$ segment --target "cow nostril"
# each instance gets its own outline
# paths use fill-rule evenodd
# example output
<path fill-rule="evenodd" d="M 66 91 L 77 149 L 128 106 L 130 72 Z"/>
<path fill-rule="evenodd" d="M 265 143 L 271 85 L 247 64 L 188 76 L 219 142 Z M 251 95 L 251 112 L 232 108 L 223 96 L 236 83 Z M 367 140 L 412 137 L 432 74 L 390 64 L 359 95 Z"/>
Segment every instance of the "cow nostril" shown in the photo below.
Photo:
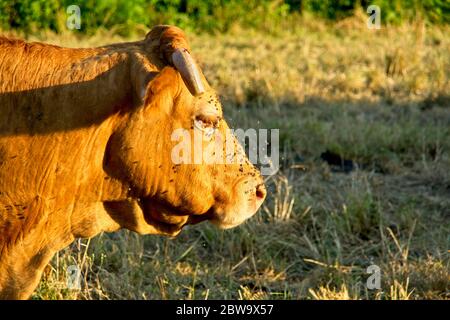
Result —
<path fill-rule="evenodd" d="M 266 195 L 266 190 L 264 184 L 259 184 L 256 188 L 256 197 L 260 200 L 264 199 Z"/>

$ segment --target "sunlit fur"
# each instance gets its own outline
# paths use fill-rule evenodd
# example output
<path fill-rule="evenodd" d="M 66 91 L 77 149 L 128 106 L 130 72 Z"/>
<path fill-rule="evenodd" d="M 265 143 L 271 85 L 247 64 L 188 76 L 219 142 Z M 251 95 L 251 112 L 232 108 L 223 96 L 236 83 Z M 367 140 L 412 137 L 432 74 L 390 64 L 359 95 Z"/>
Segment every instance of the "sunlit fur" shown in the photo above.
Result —
<path fill-rule="evenodd" d="M 255 213 L 264 199 L 265 193 L 259 173 L 248 161 L 242 164 L 192 164 L 173 165 L 170 155 L 175 142 L 170 139 L 172 131 L 181 127 L 194 132 L 193 122 L 196 115 L 213 112 L 219 122 L 218 130 L 225 132 L 228 127 L 222 116 L 222 110 L 214 92 L 208 85 L 205 94 L 194 98 L 178 73 L 169 63 L 172 51 L 179 47 L 190 48 L 182 31 L 175 27 L 157 26 L 151 30 L 143 41 L 117 44 L 98 48 L 72 49 L 0 37 L 0 298 L 27 298 L 37 285 L 43 269 L 55 252 L 67 246 L 77 237 L 92 237 L 103 231 L 112 231 L 125 228 L 144 234 L 176 235 L 184 225 L 209 219 L 223 229 L 236 226 Z"/>

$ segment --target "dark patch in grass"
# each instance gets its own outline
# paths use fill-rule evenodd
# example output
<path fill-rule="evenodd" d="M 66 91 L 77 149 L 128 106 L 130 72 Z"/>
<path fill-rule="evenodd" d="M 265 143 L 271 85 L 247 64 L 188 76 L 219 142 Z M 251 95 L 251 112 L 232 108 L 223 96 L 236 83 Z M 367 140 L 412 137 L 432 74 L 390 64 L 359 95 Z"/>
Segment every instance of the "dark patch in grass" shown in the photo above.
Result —
<path fill-rule="evenodd" d="M 327 150 L 321 154 L 320 157 L 322 160 L 329 164 L 334 172 L 340 172 L 349 173 L 355 169 L 356 165 L 353 160 L 345 159 L 343 158 L 339 155 L 335 153 L 328 150 Z"/>

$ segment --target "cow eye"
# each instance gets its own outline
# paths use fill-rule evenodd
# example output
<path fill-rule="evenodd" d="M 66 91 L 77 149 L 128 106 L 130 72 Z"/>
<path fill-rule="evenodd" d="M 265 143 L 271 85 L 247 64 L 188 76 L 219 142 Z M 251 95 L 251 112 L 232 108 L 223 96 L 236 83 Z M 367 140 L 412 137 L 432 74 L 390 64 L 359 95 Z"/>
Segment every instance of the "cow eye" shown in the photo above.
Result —
<path fill-rule="evenodd" d="M 218 127 L 221 118 L 215 115 L 205 115 L 201 114 L 203 115 L 197 115 L 194 119 L 194 126 L 203 131 L 204 131 L 207 136 L 212 136 L 212 135 Z"/>

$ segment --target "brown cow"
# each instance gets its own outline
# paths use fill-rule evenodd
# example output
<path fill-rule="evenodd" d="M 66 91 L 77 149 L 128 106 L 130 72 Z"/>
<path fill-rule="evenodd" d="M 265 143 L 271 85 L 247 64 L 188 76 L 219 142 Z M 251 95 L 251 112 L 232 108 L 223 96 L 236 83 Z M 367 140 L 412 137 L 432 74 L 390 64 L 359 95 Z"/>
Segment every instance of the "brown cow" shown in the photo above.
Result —
<path fill-rule="evenodd" d="M 265 189 L 259 173 L 247 160 L 243 163 L 213 163 L 209 162 L 174 164 L 170 153 L 176 143 L 172 138 L 173 131 L 182 127 L 189 132 L 213 131 L 224 133 L 229 128 L 222 117 L 222 107 L 190 55 L 189 46 L 182 31 L 173 26 L 157 26 L 151 30 L 143 41 L 117 44 L 97 48 L 73 49 L 0 37 L 0 298 L 12 299 L 29 297 L 38 283 L 44 268 L 54 254 L 71 243 L 77 237 L 92 237 L 103 231 L 110 232 L 124 228 L 143 234 L 177 235 L 184 225 L 209 220 L 220 227 L 227 228 L 240 224 L 256 212 L 265 198 Z M 242 156 L 242 148 L 237 147 L 231 157 Z M 215 138 L 201 142 L 206 145 L 214 143 Z"/>

